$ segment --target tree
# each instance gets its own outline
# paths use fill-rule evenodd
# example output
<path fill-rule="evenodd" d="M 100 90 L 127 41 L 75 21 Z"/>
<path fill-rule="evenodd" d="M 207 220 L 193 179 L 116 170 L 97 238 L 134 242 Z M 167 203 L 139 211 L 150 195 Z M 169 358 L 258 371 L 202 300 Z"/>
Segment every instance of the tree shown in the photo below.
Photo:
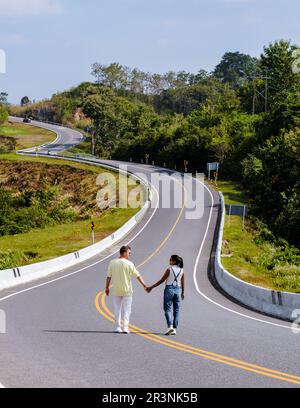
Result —
<path fill-rule="evenodd" d="M 0 95 L 0 105 L 6 105 L 8 102 L 8 93 L 4 92 L 1 92 Z"/>
<path fill-rule="evenodd" d="M 0 107 L 0 124 L 2 124 L 6 122 L 7 122 L 8 118 L 9 117 L 8 112 L 5 107 L 1 106 Z"/>
<path fill-rule="evenodd" d="M 109 65 L 102 65 L 98 63 L 94 63 L 92 66 L 92 74 L 96 79 L 96 83 L 109 87 L 113 89 L 126 89 L 128 86 L 130 74 L 130 69 L 121 65 L 117 63 L 113 63 Z"/>
<path fill-rule="evenodd" d="M 300 129 L 297 128 L 287 133 L 283 132 L 279 135 L 268 140 L 261 146 L 256 148 L 253 153 L 247 156 L 243 163 L 244 182 L 253 198 L 255 203 L 256 211 L 276 234 L 287 239 L 291 242 L 299 246 L 300 242 L 300 181 Z"/>
<path fill-rule="evenodd" d="M 269 90 L 269 96 L 272 103 L 274 99 L 281 99 L 290 92 L 299 91 L 300 81 L 300 74 L 294 73 L 292 68 L 294 61 L 293 51 L 298 48 L 289 41 L 280 40 L 282 41 L 277 41 L 264 48 L 259 65 L 262 72 L 264 74 L 271 78 L 269 82 L 270 85 Z"/>
<path fill-rule="evenodd" d="M 146 73 L 136 68 L 134 68 L 131 72 L 130 76 L 129 85 L 129 89 L 132 93 L 137 94 L 144 94 L 148 92 L 149 82 L 149 74 Z"/>
<path fill-rule="evenodd" d="M 214 75 L 223 82 L 228 82 L 235 88 L 240 88 L 248 77 L 253 77 L 256 71 L 257 63 L 257 59 L 245 54 L 238 52 L 226 52 L 221 61 L 217 66 L 214 71 Z"/>

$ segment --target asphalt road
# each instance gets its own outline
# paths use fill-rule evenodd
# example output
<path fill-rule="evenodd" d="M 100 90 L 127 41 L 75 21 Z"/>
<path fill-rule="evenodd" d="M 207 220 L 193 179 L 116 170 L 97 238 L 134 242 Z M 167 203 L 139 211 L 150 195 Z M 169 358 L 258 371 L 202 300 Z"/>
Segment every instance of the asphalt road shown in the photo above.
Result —
<path fill-rule="evenodd" d="M 0 382 L 6 387 L 202 387 L 296 387 L 300 386 L 299 347 L 300 335 L 293 334 L 288 323 L 254 313 L 225 298 L 212 286 L 208 278 L 209 262 L 218 213 L 218 195 L 203 187 L 204 215 L 198 220 L 188 220 L 186 215 L 189 211 L 186 207 L 166 209 L 161 208 L 161 190 L 159 208 L 150 210 L 146 217 L 123 242 L 131 242 L 133 250 L 133 259 L 147 283 L 151 284 L 160 278 L 168 265 L 170 254 L 177 253 L 184 257 L 187 277 L 186 299 L 182 307 L 181 320 L 178 336 L 170 339 L 163 336 L 166 326 L 162 309 L 163 287 L 157 289 L 148 296 L 136 282 L 132 317 L 133 333 L 129 336 L 113 334 L 112 309 L 111 299 L 102 296 L 108 263 L 114 257 L 119 245 L 96 258 L 79 266 L 66 270 L 47 279 L 1 292 L 0 306 L 7 314 L 7 334 L 0 336 Z M 57 128 L 62 146 L 75 144 L 79 135 L 70 130 Z M 148 166 L 129 164 L 129 170 L 143 172 L 148 175 L 161 170 Z M 59 149 L 57 143 L 44 149 Z"/>

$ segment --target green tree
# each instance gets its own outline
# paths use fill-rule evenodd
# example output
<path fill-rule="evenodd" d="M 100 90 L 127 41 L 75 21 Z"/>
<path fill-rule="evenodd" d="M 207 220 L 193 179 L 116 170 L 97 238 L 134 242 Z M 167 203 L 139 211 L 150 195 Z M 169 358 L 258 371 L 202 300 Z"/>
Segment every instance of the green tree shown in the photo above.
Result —
<path fill-rule="evenodd" d="M 115 89 L 126 89 L 128 86 L 130 74 L 130 69 L 121 65 L 117 63 L 113 63 L 109 65 L 103 65 L 95 62 L 92 66 L 92 74 L 96 79 L 96 83 Z"/>
<path fill-rule="evenodd" d="M 287 133 L 283 133 L 266 141 L 264 145 L 258 147 L 243 161 L 244 177 L 244 182 L 253 198 L 253 204 L 256 209 L 256 213 L 260 215 L 273 231 L 277 235 L 285 238 L 296 245 L 300 245 L 300 170 L 300 129 L 298 128 Z"/>
<path fill-rule="evenodd" d="M 9 117 L 8 112 L 6 108 L 2 106 L 0 106 L 0 124 L 2 124 L 6 122 L 7 122 L 8 118 Z"/>
<path fill-rule="evenodd" d="M 214 70 L 214 74 L 217 78 L 226 83 L 227 82 L 231 84 L 235 88 L 240 88 L 249 77 L 253 77 L 256 71 L 257 64 L 257 60 L 249 55 L 243 54 L 239 52 L 226 52 L 221 61 Z"/>
<path fill-rule="evenodd" d="M 8 102 L 8 93 L 4 92 L 1 92 L 0 95 L 0 105 L 6 105 Z"/>
<path fill-rule="evenodd" d="M 298 48 L 289 41 L 280 40 L 270 44 L 269 46 L 264 47 L 264 51 L 261 57 L 259 65 L 262 72 L 270 78 L 269 96 L 272 103 L 274 99 L 282 99 L 290 92 L 299 91 L 300 81 L 300 74 L 295 74 L 292 69 L 294 61 L 293 51 Z"/>

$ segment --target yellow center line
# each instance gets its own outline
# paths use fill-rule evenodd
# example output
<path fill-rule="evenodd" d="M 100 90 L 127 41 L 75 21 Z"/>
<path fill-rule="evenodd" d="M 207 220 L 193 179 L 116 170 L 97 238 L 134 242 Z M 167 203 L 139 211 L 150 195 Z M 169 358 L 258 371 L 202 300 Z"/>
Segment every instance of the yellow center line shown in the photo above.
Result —
<path fill-rule="evenodd" d="M 178 342 L 162 338 L 138 327 L 130 324 L 130 328 L 134 334 L 156 343 L 176 350 L 195 355 L 202 358 L 237 368 L 263 376 L 295 384 L 300 385 L 300 377 L 274 370 L 261 366 L 249 363 L 222 355 L 214 353 Z M 114 316 L 107 307 L 105 301 L 106 296 L 101 292 L 97 294 L 95 301 L 95 306 L 99 313 L 108 320 L 114 323 Z M 100 304 L 100 296 L 101 298 L 101 307 Z"/>
<path fill-rule="evenodd" d="M 147 258 L 140 264 L 136 267 L 139 268 L 141 268 L 142 267 L 154 257 L 161 249 L 170 238 L 178 224 L 184 212 L 186 206 L 186 202 L 187 198 L 185 193 L 184 195 L 184 203 L 178 216 L 175 222 L 175 223 L 166 237 L 152 254 Z M 175 181 L 185 190 L 183 191 L 187 192 L 185 187 L 180 183 L 176 180 Z"/>
<path fill-rule="evenodd" d="M 265 367 L 256 365 L 205 350 L 187 345 L 182 343 L 160 337 L 131 324 L 130 329 L 136 334 L 146 339 L 164 346 L 201 357 L 213 361 L 254 373 L 267 377 L 284 381 L 295 384 L 300 385 L 300 377 L 270 369 Z M 115 322 L 114 316 L 107 307 L 105 300 L 106 296 L 105 293 L 99 292 L 95 299 L 95 306 L 98 312 L 105 318 L 113 323 Z M 137 268 L 141 268 L 143 266 L 156 255 L 169 239 L 177 226 L 184 212 L 186 205 L 186 194 L 184 204 L 172 228 L 166 237 L 157 248 L 147 259 L 137 266 Z M 102 308 L 100 306 L 100 298 L 102 294 L 101 302 Z M 184 190 L 186 191 L 185 187 L 181 184 Z"/>

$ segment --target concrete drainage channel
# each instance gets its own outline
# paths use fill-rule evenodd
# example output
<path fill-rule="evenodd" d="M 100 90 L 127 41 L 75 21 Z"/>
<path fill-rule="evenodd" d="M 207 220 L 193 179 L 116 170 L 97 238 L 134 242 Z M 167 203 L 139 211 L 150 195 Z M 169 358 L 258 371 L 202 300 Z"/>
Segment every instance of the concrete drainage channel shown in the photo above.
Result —
<path fill-rule="evenodd" d="M 143 208 L 121 228 L 110 236 L 98 243 L 73 253 L 47 261 L 17 268 L 0 271 L 0 290 L 1 290 L 13 287 L 39 279 L 43 278 L 83 262 L 96 256 L 116 243 L 126 236 L 142 219 L 145 215 L 150 207 L 153 196 L 153 192 L 152 187 L 148 181 L 136 176 L 132 173 L 123 171 L 123 174 L 129 174 L 144 185 L 148 192 L 148 199 Z M 94 159 L 89 159 L 77 157 L 73 158 L 67 156 L 59 155 L 51 156 L 39 154 L 38 157 L 49 157 L 57 159 L 66 160 L 88 164 L 97 165 L 101 167 L 116 171 L 116 167 L 108 165 L 103 165 Z M 31 155 L 33 154 L 26 153 L 26 155 Z M 25 154 L 20 152 L 19 154 Z"/>
<path fill-rule="evenodd" d="M 295 320 L 293 315 L 296 310 L 300 311 L 300 295 L 286 292 L 274 291 L 270 290 L 247 283 L 237 278 L 231 274 L 222 266 L 221 257 L 223 237 L 223 233 L 225 222 L 225 204 L 223 195 L 220 193 L 221 205 L 221 221 L 218 236 L 216 253 L 214 265 L 214 277 L 221 289 L 231 297 L 246 306 L 258 312 L 285 320 L 291 321 Z"/>

